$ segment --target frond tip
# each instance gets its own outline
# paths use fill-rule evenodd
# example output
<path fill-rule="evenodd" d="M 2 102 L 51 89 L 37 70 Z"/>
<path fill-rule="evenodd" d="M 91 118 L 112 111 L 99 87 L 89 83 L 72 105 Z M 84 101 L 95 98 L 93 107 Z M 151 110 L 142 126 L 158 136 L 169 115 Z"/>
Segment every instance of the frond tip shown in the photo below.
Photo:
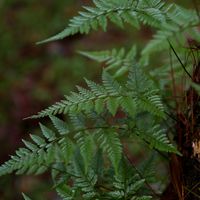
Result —
<path fill-rule="evenodd" d="M 154 148 L 160 151 L 171 152 L 171 153 L 175 153 L 179 155 L 181 155 L 181 154 L 170 142 L 167 137 L 164 130 L 159 127 L 161 126 L 155 125 L 152 129 L 146 132 L 141 130 L 138 130 L 137 132 L 138 136 L 144 140 L 148 144 L 150 148 Z"/>
<path fill-rule="evenodd" d="M 79 12 L 79 15 L 72 18 L 69 22 L 68 27 L 61 32 L 54 36 L 37 43 L 39 44 L 57 40 L 62 39 L 68 36 L 76 34 L 76 33 L 87 34 L 92 30 L 97 30 L 100 26 L 105 32 L 107 28 L 108 20 L 109 20 L 116 25 L 120 27 L 123 27 L 124 22 L 128 23 L 134 27 L 138 28 L 140 22 L 153 26 L 157 27 L 166 20 L 166 16 L 165 9 L 163 9 L 164 5 L 161 1 L 153 1 L 150 3 L 146 1 L 140 1 L 140 4 L 136 1 L 122 0 L 118 1 L 102 0 L 93 0 L 94 7 L 88 7 L 84 6 L 84 11 Z"/>

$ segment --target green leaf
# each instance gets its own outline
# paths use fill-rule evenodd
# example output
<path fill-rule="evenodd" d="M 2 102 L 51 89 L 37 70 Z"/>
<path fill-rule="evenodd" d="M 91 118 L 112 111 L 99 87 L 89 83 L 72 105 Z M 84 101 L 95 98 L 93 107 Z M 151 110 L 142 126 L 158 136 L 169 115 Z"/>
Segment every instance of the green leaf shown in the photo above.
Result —
<path fill-rule="evenodd" d="M 162 151 L 168 152 L 175 153 L 179 155 L 181 155 L 181 154 L 170 142 L 167 137 L 165 130 L 161 129 L 159 125 L 154 125 L 151 129 L 145 132 L 146 131 L 142 131 L 138 130 L 138 136 L 148 143 L 150 148 L 154 148 L 159 150 Z"/>
<path fill-rule="evenodd" d="M 115 78 L 121 77 L 122 76 L 128 72 L 129 68 L 128 66 L 123 66 L 125 67 L 122 67 L 118 70 L 115 72 L 114 77 Z"/>
<path fill-rule="evenodd" d="M 24 199 L 25 200 L 31 200 L 28 196 L 23 193 L 22 194 L 22 195 Z"/>
<path fill-rule="evenodd" d="M 99 24 L 102 28 L 105 33 L 107 29 L 107 21 L 106 17 L 102 15 L 103 16 L 99 16 L 98 18 Z"/>
<path fill-rule="evenodd" d="M 61 135 L 68 134 L 69 131 L 68 128 L 67 124 L 62 120 L 56 117 L 51 115 L 50 118 L 53 124 L 58 131 Z"/>
<path fill-rule="evenodd" d="M 108 15 L 109 19 L 115 24 L 121 28 L 123 28 L 124 27 L 123 22 L 121 16 L 118 15 L 120 14 L 112 14 L 112 13 Z"/>
<path fill-rule="evenodd" d="M 79 132 L 73 137 L 75 138 L 77 143 L 80 148 L 80 152 L 84 161 L 85 172 L 89 171 L 88 170 L 89 165 L 91 160 L 93 156 L 94 148 L 94 144 L 93 137 L 91 135 L 87 135 L 86 136 L 87 132 Z"/>
<path fill-rule="evenodd" d="M 124 97 L 121 102 L 121 105 L 124 110 L 132 116 L 135 116 L 136 112 L 136 105 L 137 105 L 135 100 L 131 97 Z"/>
<path fill-rule="evenodd" d="M 107 100 L 107 107 L 110 113 L 111 113 L 114 117 L 116 113 L 119 106 L 119 101 L 120 103 L 121 98 L 109 97 Z"/>
<path fill-rule="evenodd" d="M 43 125 L 44 124 L 39 123 L 40 127 L 42 132 L 45 137 L 46 138 L 50 141 L 52 141 L 56 139 L 55 133 L 50 129 Z"/>
<path fill-rule="evenodd" d="M 102 78 L 103 84 L 105 88 L 110 95 L 119 95 L 121 91 L 121 87 L 119 83 L 115 80 L 113 78 L 109 73 L 104 70 L 102 76 Z"/>
<path fill-rule="evenodd" d="M 32 144 L 32 143 L 22 139 L 23 142 L 27 148 L 34 152 L 38 150 L 38 147 L 34 144 Z"/>
<path fill-rule="evenodd" d="M 46 143 L 44 139 L 39 136 L 35 135 L 30 134 L 32 135 L 30 135 L 31 138 L 38 146 L 43 147 L 47 144 Z"/>
<path fill-rule="evenodd" d="M 73 200 L 74 198 L 74 193 L 75 191 L 71 189 L 71 188 L 66 185 L 62 184 L 63 185 L 58 185 L 60 186 L 56 187 L 56 191 L 61 198 L 63 198 L 63 200 Z"/>
<path fill-rule="evenodd" d="M 112 130 L 108 131 L 102 130 L 97 133 L 97 139 L 100 144 L 100 145 L 104 152 L 105 152 L 109 155 L 108 156 L 112 163 L 116 173 L 118 172 L 118 165 L 121 159 L 122 153 L 122 146 L 119 138 L 116 132 L 110 131 Z"/>
<path fill-rule="evenodd" d="M 95 111 L 99 114 L 103 112 L 104 108 L 104 99 L 97 99 L 95 102 Z"/>
<path fill-rule="evenodd" d="M 132 200 L 152 200 L 152 197 L 150 196 L 145 196 L 137 197 L 135 196 L 130 199 Z"/>
<path fill-rule="evenodd" d="M 84 105 L 84 109 L 86 112 L 90 112 L 92 109 L 93 111 L 94 105 L 93 101 L 87 101 L 89 102 L 85 102 Z"/>
<path fill-rule="evenodd" d="M 135 192 L 139 190 L 144 184 L 145 183 L 145 179 L 142 179 L 137 181 L 132 185 L 130 190 L 132 191 L 136 191 Z"/>

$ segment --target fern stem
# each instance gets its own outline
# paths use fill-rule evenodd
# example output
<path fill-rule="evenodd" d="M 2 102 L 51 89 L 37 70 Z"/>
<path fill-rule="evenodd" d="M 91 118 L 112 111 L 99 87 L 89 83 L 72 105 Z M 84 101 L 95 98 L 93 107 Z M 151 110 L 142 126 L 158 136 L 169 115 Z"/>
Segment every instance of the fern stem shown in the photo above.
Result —
<path fill-rule="evenodd" d="M 186 73 L 190 78 L 191 80 L 192 78 L 192 77 L 186 69 L 186 68 L 179 57 L 174 48 L 168 39 L 168 42 L 170 46 L 170 47 L 174 53 L 176 57 L 180 63 L 182 67 Z"/>
<path fill-rule="evenodd" d="M 169 113 L 166 111 L 164 111 L 166 115 L 175 121 L 178 122 L 178 120 Z"/>

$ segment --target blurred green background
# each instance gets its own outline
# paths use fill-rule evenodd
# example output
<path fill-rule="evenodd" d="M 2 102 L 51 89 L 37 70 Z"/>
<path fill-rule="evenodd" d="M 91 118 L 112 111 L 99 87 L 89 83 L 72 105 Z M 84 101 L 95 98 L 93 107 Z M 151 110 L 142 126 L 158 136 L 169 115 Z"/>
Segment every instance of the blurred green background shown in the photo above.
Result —
<path fill-rule="evenodd" d="M 0 154 L 0 163 L 6 161 L 16 148 L 22 145 L 21 139 L 28 137 L 29 133 L 37 132 L 38 120 L 22 120 L 26 117 L 36 113 L 42 109 L 61 99 L 63 95 L 75 89 L 75 85 L 84 85 L 83 80 L 83 76 L 89 79 L 98 80 L 103 66 L 88 60 L 76 53 L 77 50 L 102 50 L 115 47 L 126 46 L 129 48 L 133 43 L 138 43 L 141 47 L 151 36 L 153 31 L 144 26 L 137 34 L 134 29 L 128 27 L 123 31 L 110 25 L 108 33 L 98 32 L 92 33 L 88 36 L 76 35 L 63 40 L 43 45 L 35 45 L 36 42 L 46 38 L 62 30 L 67 24 L 69 18 L 77 14 L 83 4 L 91 4 L 91 0 L 45 0 L 41 1 L 37 0 L 0 0 L 0 7 L 0 75 L 0 145 L 1 149 Z M 16 176 L 12 175 L 0 178 L 0 200 L 21 200 L 21 192 L 32 194 L 33 199 L 56 199 L 54 192 L 47 192 L 51 186 L 50 176 L 47 173 L 39 177 L 27 176 Z M 189 1 L 180 1 L 183 3 L 190 4 Z"/>

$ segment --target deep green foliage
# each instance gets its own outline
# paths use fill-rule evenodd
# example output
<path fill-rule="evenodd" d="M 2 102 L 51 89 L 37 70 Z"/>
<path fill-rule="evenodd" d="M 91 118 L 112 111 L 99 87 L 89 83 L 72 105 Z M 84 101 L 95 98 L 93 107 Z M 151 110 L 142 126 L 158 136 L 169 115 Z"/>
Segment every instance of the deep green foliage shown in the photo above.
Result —
<path fill-rule="evenodd" d="M 82 7 L 86 10 L 79 12 L 79 15 L 71 19 L 67 28 L 63 31 L 55 36 L 41 42 L 47 42 L 64 38 L 64 37 L 76 34 L 77 33 L 88 33 L 92 30 L 97 30 L 100 26 L 105 32 L 107 28 L 108 19 L 119 27 L 123 28 L 124 22 L 127 22 L 135 27 L 139 27 L 140 22 L 154 26 L 159 27 L 162 22 L 168 20 L 168 17 L 166 13 L 168 10 L 168 5 L 166 8 L 162 1 L 158 0 L 159 1 L 152 0 L 148 1 L 144 0 L 140 1 L 130 0 L 123 0 L 125 1 L 120 0 L 114 1 L 116 0 L 93 0 L 95 7 Z"/>
<path fill-rule="evenodd" d="M 32 117 L 33 118 L 38 118 L 51 115 L 62 114 L 66 114 L 70 112 L 74 112 L 78 113 L 93 110 L 99 114 L 105 111 L 101 108 L 107 107 L 106 108 L 114 117 L 119 107 L 122 107 L 122 109 L 131 115 L 135 115 L 141 112 L 147 111 L 157 116 L 164 117 L 164 108 L 161 102 L 160 98 L 158 94 L 158 89 L 154 86 L 152 81 L 146 77 L 142 71 L 138 66 L 134 66 L 129 75 L 129 78 L 126 85 L 120 85 L 117 81 L 113 79 L 111 75 L 104 71 L 102 76 L 102 80 L 103 84 L 101 85 L 88 80 L 86 82 L 90 90 L 85 89 L 77 86 L 79 93 L 72 92 L 71 96 L 65 96 L 65 100 L 61 101 Z M 135 109 L 139 107 L 141 109 Z"/>
<path fill-rule="evenodd" d="M 130 160 L 125 151 L 125 140 L 140 140 L 144 144 L 150 147 L 150 155 L 154 155 L 155 151 L 166 153 L 175 153 L 181 155 L 171 142 L 167 135 L 168 108 L 161 102 L 165 95 L 161 89 L 165 86 L 166 82 L 156 79 L 155 69 L 149 70 L 145 67 L 151 53 L 167 49 L 172 45 L 179 46 L 184 43 L 186 39 L 184 35 L 186 32 L 191 33 L 198 41 L 200 38 L 195 32 L 200 21 L 195 11 L 182 8 L 174 4 L 169 5 L 160 0 L 143 0 L 139 1 L 133 0 L 93 0 L 94 7 L 84 7 L 85 11 L 79 12 L 78 16 L 71 19 L 68 27 L 60 33 L 42 42 L 47 42 L 60 39 L 78 33 L 88 34 L 91 30 L 96 30 L 100 27 L 106 32 L 108 20 L 123 28 L 125 21 L 137 28 L 143 24 L 149 25 L 157 30 L 156 35 L 141 52 L 140 62 L 136 60 L 137 54 L 135 45 L 127 54 L 123 48 L 116 50 L 95 52 L 81 51 L 80 54 L 99 62 L 105 62 L 107 67 L 102 71 L 102 84 L 85 79 L 88 89 L 78 86 L 77 91 L 65 96 L 65 99 L 31 117 L 36 118 L 49 117 L 55 130 L 51 129 L 40 123 L 41 135 L 30 135 L 32 142 L 23 140 L 25 147 L 16 151 L 16 155 L 0 167 L 0 175 L 16 172 L 16 174 L 39 174 L 49 169 L 51 170 L 55 188 L 59 196 L 64 200 L 83 199 L 115 199 L 148 200 L 156 197 L 149 188 L 149 184 L 152 180 L 156 181 L 152 168 L 153 159 L 141 166 L 135 166 Z M 122 114 L 121 119 L 117 114 Z M 115 75 L 109 72 L 113 70 Z M 25 200 L 29 198 L 24 195 Z M 116 79 L 120 76 L 120 81 Z M 193 84 L 195 89 L 198 87 Z M 59 113 L 60 118 L 56 117 Z M 184 52 L 178 49 L 180 53 Z M 60 120 L 64 116 L 64 120 Z"/>
<path fill-rule="evenodd" d="M 126 54 L 124 48 L 122 48 L 119 50 L 113 49 L 110 51 L 101 51 L 93 52 L 79 51 L 80 54 L 85 56 L 93 60 L 100 62 L 105 62 L 106 64 L 106 70 L 115 70 L 115 74 L 114 77 L 116 78 L 125 74 L 128 72 L 132 65 L 135 61 L 136 54 L 137 52 L 135 44 Z"/>

